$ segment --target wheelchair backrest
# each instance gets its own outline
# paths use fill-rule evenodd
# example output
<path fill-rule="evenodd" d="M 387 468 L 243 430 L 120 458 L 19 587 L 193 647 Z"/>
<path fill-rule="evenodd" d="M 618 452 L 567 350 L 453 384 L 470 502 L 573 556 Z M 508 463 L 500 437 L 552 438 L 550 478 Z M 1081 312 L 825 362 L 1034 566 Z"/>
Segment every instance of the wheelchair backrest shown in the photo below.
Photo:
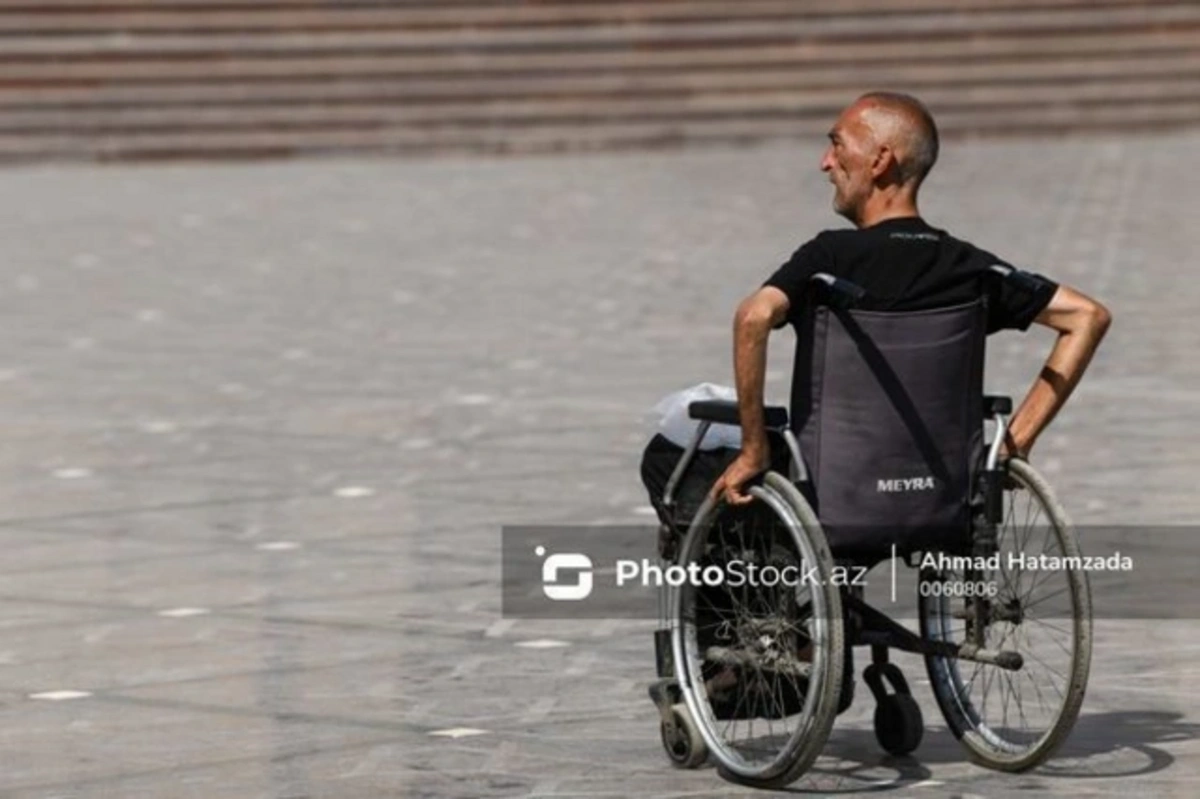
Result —
<path fill-rule="evenodd" d="M 922 548 L 962 549 L 969 539 L 970 494 L 983 443 L 982 377 L 986 331 L 986 304 L 983 299 L 968 304 L 916 312 L 872 312 L 815 305 L 798 337 L 801 385 L 793 393 L 792 422 L 810 481 L 808 491 L 835 552 L 885 556 L 894 543 L 902 553 Z"/>

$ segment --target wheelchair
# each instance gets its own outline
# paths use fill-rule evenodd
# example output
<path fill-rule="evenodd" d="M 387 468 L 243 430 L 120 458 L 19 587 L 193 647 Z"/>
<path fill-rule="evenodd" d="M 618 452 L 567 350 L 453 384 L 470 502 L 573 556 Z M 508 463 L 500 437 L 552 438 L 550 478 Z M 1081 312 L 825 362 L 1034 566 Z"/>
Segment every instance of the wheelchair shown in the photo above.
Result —
<path fill-rule="evenodd" d="M 739 424 L 736 402 L 692 402 L 688 413 L 699 425 L 656 500 L 663 562 L 721 579 L 688 579 L 660 593 L 660 623 L 655 635 L 658 680 L 650 686 L 666 755 L 676 767 L 696 768 L 712 760 L 724 778 L 752 786 L 777 789 L 800 778 L 820 755 L 838 715 L 853 701 L 853 648 L 869 647 L 871 661 L 861 676 L 875 699 L 874 730 L 882 749 L 897 757 L 914 752 L 922 739 L 925 722 L 902 672 L 888 657 L 891 649 L 922 655 L 937 707 L 973 762 L 992 769 L 1020 773 L 1047 760 L 1069 733 L 1080 711 L 1089 672 L 1092 638 L 1091 596 L 1086 572 L 1078 568 L 1031 569 L 1024 558 L 1030 553 L 1071 560 L 1082 556 L 1071 523 L 1047 482 L 1026 460 L 1000 458 L 1012 400 L 981 392 L 986 301 L 941 312 L 884 313 L 855 310 L 863 291 L 839 278 L 815 276 L 813 308 L 797 345 L 808 349 L 797 362 L 811 369 L 791 408 L 767 407 L 764 415 L 772 442 L 772 468 L 748 488 L 753 503 L 735 508 L 707 495 L 689 510 L 677 498 L 711 424 Z M 854 577 L 889 558 L 918 570 L 917 633 L 868 604 Z M 897 465 L 898 451 L 937 475 L 934 491 L 923 478 L 886 482 L 875 475 Z M 881 436 L 863 432 L 864 420 L 878 420 Z M 994 279 L 1022 280 L 1016 271 L 999 270 Z M 864 492 L 854 481 L 865 475 L 876 490 Z M 735 563 L 743 580 L 730 578 Z"/>

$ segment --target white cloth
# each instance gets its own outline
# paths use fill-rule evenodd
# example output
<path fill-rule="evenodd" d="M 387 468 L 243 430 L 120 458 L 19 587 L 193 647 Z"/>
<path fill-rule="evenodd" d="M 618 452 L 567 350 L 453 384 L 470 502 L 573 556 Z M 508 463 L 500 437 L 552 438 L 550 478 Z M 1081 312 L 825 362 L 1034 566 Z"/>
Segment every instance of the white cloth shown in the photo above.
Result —
<path fill-rule="evenodd" d="M 737 401 L 735 388 L 709 383 L 703 383 L 666 396 L 655 405 L 653 411 L 658 417 L 658 431 L 675 445 L 686 447 L 694 435 L 700 422 L 688 416 L 688 407 L 692 402 L 703 400 L 726 400 Z M 740 449 L 742 439 L 740 426 L 713 423 L 709 429 L 699 447 L 704 450 L 723 448 Z"/>

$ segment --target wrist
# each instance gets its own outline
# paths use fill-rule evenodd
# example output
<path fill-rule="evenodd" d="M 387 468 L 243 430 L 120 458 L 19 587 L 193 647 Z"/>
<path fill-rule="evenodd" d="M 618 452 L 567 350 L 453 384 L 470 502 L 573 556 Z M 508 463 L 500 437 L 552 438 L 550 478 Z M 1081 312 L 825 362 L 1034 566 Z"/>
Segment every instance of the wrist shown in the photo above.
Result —
<path fill-rule="evenodd" d="M 1007 455 L 1025 457 L 1033 446 L 1034 440 L 1024 435 L 1010 435 L 1005 438 L 1003 449 Z"/>
<path fill-rule="evenodd" d="M 743 439 L 741 454 L 745 457 L 753 459 L 757 461 L 764 462 L 768 460 L 770 451 L 769 444 L 764 435 L 761 439 Z"/>

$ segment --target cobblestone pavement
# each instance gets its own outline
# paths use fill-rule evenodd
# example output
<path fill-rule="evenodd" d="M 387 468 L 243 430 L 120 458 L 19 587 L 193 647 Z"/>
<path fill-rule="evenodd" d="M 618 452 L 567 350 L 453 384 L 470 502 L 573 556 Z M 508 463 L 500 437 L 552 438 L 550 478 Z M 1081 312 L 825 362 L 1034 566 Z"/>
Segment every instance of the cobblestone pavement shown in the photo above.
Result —
<path fill-rule="evenodd" d="M 719 797 L 749 795 L 708 769 L 678 773 L 665 763 L 645 685 L 652 675 L 651 622 L 538 622 L 500 617 L 499 533 L 502 524 L 648 522 L 636 466 L 648 429 L 645 411 L 663 394 L 703 380 L 728 382 L 731 308 L 801 241 L 834 219 L 816 143 L 747 149 L 508 160 L 336 161 L 242 165 L 29 168 L 5 172 L 0 365 L 4 579 L 0 595 L 0 795 L 7 797 L 222 797 Z M 1200 133 L 949 143 L 924 198 L 927 217 L 965 237 L 1104 299 L 1118 320 L 1086 383 L 1034 455 L 1081 524 L 1190 523 L 1197 519 L 1200 289 L 1193 273 L 1200 186 L 1188 173 Z M 1193 686 L 1196 620 L 1125 620 L 1099 618 L 1092 679 L 1083 715 L 1060 760 L 1028 775 L 997 775 L 969 765 L 934 708 L 917 662 L 902 659 L 924 707 L 929 730 L 915 760 L 884 758 L 872 737 L 867 692 L 839 722 L 818 769 L 795 790 L 899 796 L 1193 796 L 1200 771 Z M 1052 339 L 1043 331 L 993 340 L 988 387 L 1020 395 Z M 786 332 L 773 341 L 769 395 L 786 396 L 789 349 Z M 1166 551 L 1137 568 L 1178 565 L 1180 554 Z"/>

